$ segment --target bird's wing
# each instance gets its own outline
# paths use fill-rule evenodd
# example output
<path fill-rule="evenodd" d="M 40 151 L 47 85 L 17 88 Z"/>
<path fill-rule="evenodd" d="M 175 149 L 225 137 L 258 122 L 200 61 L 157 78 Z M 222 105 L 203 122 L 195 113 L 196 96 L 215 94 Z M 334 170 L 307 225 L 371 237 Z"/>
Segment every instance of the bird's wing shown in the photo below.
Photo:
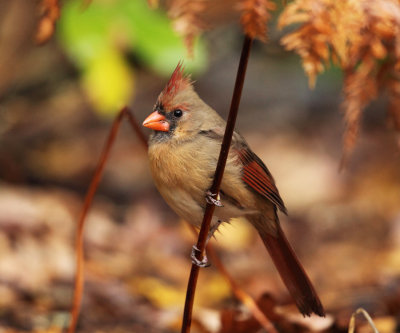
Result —
<path fill-rule="evenodd" d="M 242 175 L 242 179 L 250 189 L 261 195 L 265 198 L 276 204 L 281 211 L 287 214 L 287 210 L 276 186 L 273 178 L 271 174 L 261 159 L 246 146 L 242 146 L 236 150 L 243 167 Z"/>
<path fill-rule="evenodd" d="M 242 181 L 253 191 L 272 202 L 284 213 L 287 214 L 287 210 L 276 186 L 273 177 L 263 162 L 248 146 L 244 138 L 235 131 L 232 140 L 231 150 L 238 154 L 239 160 L 242 166 Z M 224 132 L 224 128 L 215 126 L 213 129 L 209 130 L 200 131 L 199 134 L 203 135 L 215 140 L 222 140 Z"/>

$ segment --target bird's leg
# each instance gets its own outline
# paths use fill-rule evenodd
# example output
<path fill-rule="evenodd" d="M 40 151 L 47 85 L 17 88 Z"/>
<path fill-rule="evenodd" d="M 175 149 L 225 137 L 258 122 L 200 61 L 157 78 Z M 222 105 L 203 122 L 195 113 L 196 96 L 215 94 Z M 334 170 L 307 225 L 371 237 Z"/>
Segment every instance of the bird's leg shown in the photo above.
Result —
<path fill-rule="evenodd" d="M 201 253 L 199 249 L 198 249 L 196 245 L 193 245 L 191 255 L 192 262 L 196 265 L 203 268 L 205 267 L 209 267 L 210 265 L 206 254 L 205 252 L 202 260 L 200 260 L 196 257 Z M 222 222 L 223 221 L 219 220 L 213 225 L 212 225 L 208 233 L 206 241 L 206 246 L 211 238 Z"/>
<path fill-rule="evenodd" d="M 192 262 L 196 265 L 200 267 L 209 267 L 210 265 L 208 261 L 206 253 L 204 253 L 203 259 L 199 261 L 198 257 L 201 253 L 201 252 L 195 244 L 192 248 L 191 255 Z M 221 203 L 219 194 L 212 193 L 209 189 L 206 193 L 206 201 L 207 203 L 212 204 L 218 207 L 223 207 L 222 203 Z M 214 225 L 212 225 L 208 233 L 206 241 L 207 246 L 208 242 L 218 228 L 221 223 L 220 219 Z"/>
<path fill-rule="evenodd" d="M 221 203 L 219 194 L 211 193 L 212 192 L 208 190 L 206 193 L 206 199 L 207 203 L 212 204 L 213 204 L 218 207 L 223 207 L 222 203 Z"/>
<path fill-rule="evenodd" d="M 206 254 L 205 253 L 202 260 L 200 260 L 196 257 L 201 254 L 201 252 L 196 245 L 193 245 L 192 249 L 191 254 L 192 263 L 202 268 L 211 266 L 207 258 Z"/>

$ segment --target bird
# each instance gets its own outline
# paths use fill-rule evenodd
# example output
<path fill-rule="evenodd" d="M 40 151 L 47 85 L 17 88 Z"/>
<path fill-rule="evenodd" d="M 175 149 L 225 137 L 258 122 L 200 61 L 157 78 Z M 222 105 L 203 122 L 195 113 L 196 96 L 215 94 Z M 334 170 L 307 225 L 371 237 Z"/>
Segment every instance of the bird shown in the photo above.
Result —
<path fill-rule="evenodd" d="M 228 157 L 218 197 L 216 198 L 209 192 L 214 176 L 226 123 L 216 112 L 199 97 L 195 90 L 190 75 L 185 74 L 183 64 L 179 62 L 166 85 L 159 95 L 152 112 L 143 122 L 143 126 L 153 130 L 149 138 L 148 156 L 151 173 L 158 190 L 169 206 L 182 218 L 198 228 L 201 224 L 207 202 L 212 200 L 216 205 L 208 237 L 209 239 L 221 223 L 229 222 L 231 218 L 241 217 L 252 224 L 260 236 L 292 298 L 303 316 L 309 316 L 313 313 L 324 317 L 325 312 L 322 304 L 311 282 L 289 243 L 281 227 L 278 215 L 278 210 L 287 215 L 287 210 L 276 186 L 273 176 L 263 162 L 251 149 L 243 137 L 234 131 Z"/>

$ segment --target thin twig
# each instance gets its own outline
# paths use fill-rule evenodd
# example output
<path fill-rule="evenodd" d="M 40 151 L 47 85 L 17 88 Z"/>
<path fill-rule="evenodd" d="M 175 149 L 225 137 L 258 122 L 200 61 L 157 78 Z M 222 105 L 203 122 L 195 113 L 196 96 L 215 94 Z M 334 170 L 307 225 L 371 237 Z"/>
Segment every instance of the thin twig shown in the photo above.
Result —
<path fill-rule="evenodd" d="M 124 116 L 127 116 L 134 131 L 145 144 L 147 147 L 147 142 L 144 135 L 141 131 L 134 117 L 131 113 L 128 107 L 124 107 L 117 116 L 114 121 L 102 152 L 93 177 L 89 186 L 79 218 L 76 233 L 75 250 L 76 248 L 76 266 L 74 290 L 73 301 L 70 313 L 70 324 L 68 329 L 68 333 L 74 333 L 75 331 L 79 315 L 83 291 L 84 275 L 84 263 L 83 236 L 84 224 L 87 214 L 92 202 L 102 176 L 103 171 L 120 126 L 122 120 Z"/>
<path fill-rule="evenodd" d="M 231 105 L 220 153 L 216 170 L 210 192 L 218 195 L 228 155 L 237 116 L 247 65 L 252 43 L 252 38 L 245 36 L 234 89 Z M 199 271 L 199 266 L 193 263 L 191 269 L 187 288 L 181 333 L 189 333 L 191 324 L 194 298 Z M 197 244 L 200 254 L 198 259 L 202 260 L 204 256 L 204 252 L 206 243 L 206 239 L 208 234 L 212 217 L 215 207 L 213 204 L 207 203 Z"/>
<path fill-rule="evenodd" d="M 147 151 L 148 145 L 148 140 L 146 136 L 142 130 L 141 125 L 139 125 L 136 119 L 133 115 L 129 108 L 125 114 L 128 118 L 128 120 L 130 123 L 134 131 L 146 149 Z"/>
<path fill-rule="evenodd" d="M 355 329 L 355 318 L 357 314 L 362 314 L 366 319 L 373 330 L 374 333 L 379 333 L 372 319 L 366 310 L 362 308 L 358 308 L 352 315 L 350 320 L 348 329 L 348 333 L 354 333 Z"/>
<path fill-rule="evenodd" d="M 218 254 L 212 243 L 208 243 L 206 247 L 207 252 L 209 257 L 220 273 L 228 282 L 236 298 L 244 304 L 250 311 L 254 317 L 267 332 L 274 333 L 278 333 L 274 326 L 261 310 L 253 298 L 242 289 L 240 287 L 235 281 L 230 274 L 220 259 Z M 197 232 L 194 226 L 190 224 L 188 224 L 192 231 L 194 235 L 197 235 Z"/>

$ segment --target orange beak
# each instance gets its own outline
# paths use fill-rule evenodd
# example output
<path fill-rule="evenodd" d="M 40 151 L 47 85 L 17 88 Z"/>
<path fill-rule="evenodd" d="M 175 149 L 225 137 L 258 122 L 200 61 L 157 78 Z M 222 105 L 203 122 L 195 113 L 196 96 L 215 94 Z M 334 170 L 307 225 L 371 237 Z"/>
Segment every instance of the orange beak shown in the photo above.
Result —
<path fill-rule="evenodd" d="M 154 111 L 156 112 L 151 113 L 144 121 L 142 125 L 145 127 L 158 131 L 161 131 L 168 132 L 170 127 L 168 122 L 166 120 L 165 116 L 161 115 L 158 111 Z"/>

